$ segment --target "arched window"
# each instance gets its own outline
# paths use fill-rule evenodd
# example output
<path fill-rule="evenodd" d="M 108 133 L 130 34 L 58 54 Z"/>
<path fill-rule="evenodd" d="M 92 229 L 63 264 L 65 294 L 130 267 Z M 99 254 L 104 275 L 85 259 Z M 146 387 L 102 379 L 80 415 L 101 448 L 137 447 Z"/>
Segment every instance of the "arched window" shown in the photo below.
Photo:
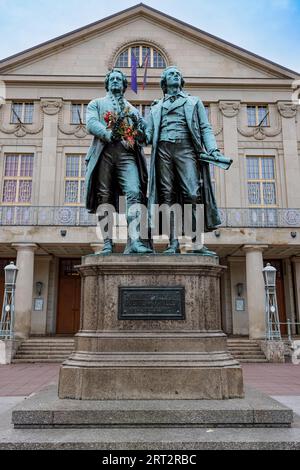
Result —
<path fill-rule="evenodd" d="M 129 46 L 118 55 L 115 65 L 115 67 L 121 68 L 124 67 L 131 67 L 131 56 L 133 52 L 137 60 L 138 65 L 142 68 L 145 64 L 147 56 L 148 58 L 148 67 L 153 68 L 166 68 L 166 62 L 164 58 L 160 52 L 155 48 L 144 45 L 136 45 L 134 46 Z"/>

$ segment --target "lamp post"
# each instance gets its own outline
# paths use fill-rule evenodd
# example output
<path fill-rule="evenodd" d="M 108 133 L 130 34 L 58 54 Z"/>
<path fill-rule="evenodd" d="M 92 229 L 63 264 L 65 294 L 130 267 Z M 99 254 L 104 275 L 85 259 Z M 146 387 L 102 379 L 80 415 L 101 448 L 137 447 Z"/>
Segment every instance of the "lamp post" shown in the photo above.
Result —
<path fill-rule="evenodd" d="M 13 339 L 14 317 L 14 309 L 15 291 L 16 281 L 18 270 L 13 261 L 4 268 L 5 276 L 5 287 L 4 296 L 0 326 L 0 338 L 5 339 Z"/>
<path fill-rule="evenodd" d="M 281 340 L 281 336 L 279 319 L 278 312 L 277 300 L 276 291 L 276 268 L 267 263 L 266 267 L 262 270 L 264 278 L 265 286 L 265 301 L 266 323 L 266 335 L 268 340 Z"/>

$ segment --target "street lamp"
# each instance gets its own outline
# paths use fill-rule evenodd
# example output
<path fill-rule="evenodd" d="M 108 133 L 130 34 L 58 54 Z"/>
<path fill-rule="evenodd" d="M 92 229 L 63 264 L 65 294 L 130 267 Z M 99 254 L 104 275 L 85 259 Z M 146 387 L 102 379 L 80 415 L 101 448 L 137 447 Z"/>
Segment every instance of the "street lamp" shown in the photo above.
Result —
<path fill-rule="evenodd" d="M 1 319 L 0 326 L 0 338 L 8 339 L 12 339 L 13 335 L 14 319 L 14 302 L 16 281 L 18 270 L 13 261 L 4 268 L 5 276 L 5 288 Z"/>
<path fill-rule="evenodd" d="M 277 270 L 269 263 L 267 263 L 266 267 L 262 269 L 264 278 L 265 286 L 265 302 L 266 324 L 266 336 L 268 340 L 281 340 L 281 336 L 279 319 L 278 312 L 277 300 L 276 291 L 276 274 Z"/>

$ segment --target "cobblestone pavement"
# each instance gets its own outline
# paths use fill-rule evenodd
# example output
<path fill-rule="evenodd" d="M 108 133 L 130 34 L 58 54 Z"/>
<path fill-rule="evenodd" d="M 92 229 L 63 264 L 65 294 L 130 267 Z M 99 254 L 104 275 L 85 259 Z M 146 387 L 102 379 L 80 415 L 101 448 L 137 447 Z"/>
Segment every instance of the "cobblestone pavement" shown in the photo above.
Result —
<path fill-rule="evenodd" d="M 0 397 L 28 396 L 32 393 L 40 390 L 50 383 L 58 383 L 58 377 L 60 364 L 13 364 L 0 366 Z M 249 385 L 269 395 L 288 396 L 300 396 L 300 365 L 286 364 L 264 364 L 243 364 L 244 378 L 245 384 Z"/>

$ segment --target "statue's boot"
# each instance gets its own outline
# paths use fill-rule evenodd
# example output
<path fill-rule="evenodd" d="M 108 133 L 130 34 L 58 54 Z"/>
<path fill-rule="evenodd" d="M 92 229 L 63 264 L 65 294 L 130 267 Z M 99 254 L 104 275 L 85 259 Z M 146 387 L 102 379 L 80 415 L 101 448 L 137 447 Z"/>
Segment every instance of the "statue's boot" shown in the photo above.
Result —
<path fill-rule="evenodd" d="M 180 245 L 178 239 L 170 239 L 169 245 L 163 253 L 166 254 L 173 254 L 180 253 Z"/>
<path fill-rule="evenodd" d="M 218 255 L 214 252 L 210 250 L 204 245 L 201 244 L 197 249 L 197 245 L 194 246 L 193 253 L 198 254 L 204 256 L 212 256 L 217 257 Z"/>
<path fill-rule="evenodd" d="M 145 245 L 141 239 L 140 232 L 140 224 L 133 224 L 138 216 L 138 211 L 134 216 L 133 214 L 127 215 L 128 233 L 128 240 L 127 245 L 124 251 L 124 254 L 144 254 L 151 253 L 154 251 Z"/>
<path fill-rule="evenodd" d="M 151 253 L 153 252 L 151 248 L 147 247 L 140 239 L 136 239 L 138 240 L 131 241 L 130 246 L 129 253 L 133 253 L 142 254 Z"/>
<path fill-rule="evenodd" d="M 176 238 L 175 231 L 174 214 L 171 214 L 170 223 L 170 230 L 169 245 L 163 253 L 166 254 L 173 254 L 180 253 L 180 245 L 178 239 Z"/>
<path fill-rule="evenodd" d="M 112 254 L 113 250 L 113 244 L 111 239 L 107 238 L 104 241 L 104 245 L 102 251 L 99 253 L 103 255 L 106 254 Z"/>

